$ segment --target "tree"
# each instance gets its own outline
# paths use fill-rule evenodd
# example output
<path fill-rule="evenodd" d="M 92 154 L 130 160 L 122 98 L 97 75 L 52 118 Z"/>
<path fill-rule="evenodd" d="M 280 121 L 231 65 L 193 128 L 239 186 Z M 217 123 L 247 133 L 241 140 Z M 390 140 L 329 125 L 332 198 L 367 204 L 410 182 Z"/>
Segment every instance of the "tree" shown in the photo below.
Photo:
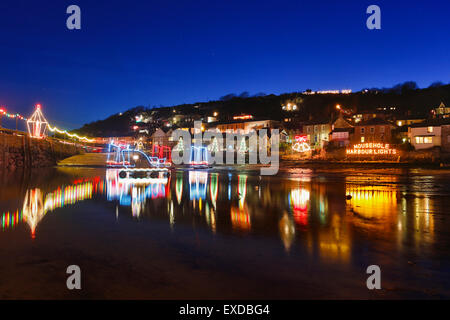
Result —
<path fill-rule="evenodd" d="M 220 100 L 225 101 L 230 100 L 236 98 L 236 94 L 232 93 L 228 94 L 224 96 L 220 97 Z"/>
<path fill-rule="evenodd" d="M 435 88 L 439 87 L 444 86 L 444 83 L 440 81 L 436 81 L 432 83 L 431 83 L 429 87 L 427 88 Z"/>

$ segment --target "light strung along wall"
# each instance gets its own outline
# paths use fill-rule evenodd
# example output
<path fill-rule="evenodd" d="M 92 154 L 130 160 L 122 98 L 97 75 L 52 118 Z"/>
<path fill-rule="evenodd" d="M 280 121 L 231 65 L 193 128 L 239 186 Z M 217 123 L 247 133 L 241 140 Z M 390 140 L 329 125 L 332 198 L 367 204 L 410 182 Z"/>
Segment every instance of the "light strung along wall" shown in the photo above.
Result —
<path fill-rule="evenodd" d="M 94 142 L 94 139 L 90 139 L 86 137 L 82 137 L 76 134 L 71 134 L 65 130 L 58 129 L 57 127 L 53 127 L 49 125 L 42 112 L 40 104 L 37 104 L 35 111 L 31 117 L 27 121 L 27 127 L 29 135 L 34 138 L 45 138 L 46 136 L 47 129 L 52 132 L 56 132 L 60 134 L 66 135 L 71 138 L 75 138 L 82 141 L 89 142 Z"/>

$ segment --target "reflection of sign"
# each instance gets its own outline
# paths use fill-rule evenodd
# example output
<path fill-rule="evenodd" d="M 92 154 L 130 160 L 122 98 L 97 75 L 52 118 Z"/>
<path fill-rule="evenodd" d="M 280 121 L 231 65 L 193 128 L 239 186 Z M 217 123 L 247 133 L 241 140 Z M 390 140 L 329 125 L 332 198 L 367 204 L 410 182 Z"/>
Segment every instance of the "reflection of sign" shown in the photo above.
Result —
<path fill-rule="evenodd" d="M 346 150 L 346 154 L 349 155 L 394 155 L 398 154 L 396 149 L 391 149 L 389 144 L 379 143 L 363 143 L 361 144 L 357 144 L 353 145 L 353 148 L 349 148 Z"/>

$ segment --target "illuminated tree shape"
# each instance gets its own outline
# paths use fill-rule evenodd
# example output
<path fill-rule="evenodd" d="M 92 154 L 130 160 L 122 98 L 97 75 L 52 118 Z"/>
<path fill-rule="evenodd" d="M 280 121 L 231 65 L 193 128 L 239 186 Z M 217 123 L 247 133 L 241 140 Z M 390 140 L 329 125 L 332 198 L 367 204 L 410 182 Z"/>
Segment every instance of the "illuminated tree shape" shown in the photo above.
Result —
<path fill-rule="evenodd" d="M 184 151 L 184 143 L 182 138 L 180 137 L 178 142 L 176 146 L 174 147 L 173 151 Z"/>
<path fill-rule="evenodd" d="M 35 111 L 31 117 L 27 120 L 27 127 L 29 135 L 34 138 L 45 138 L 46 136 L 46 132 L 48 127 L 48 123 L 44 116 L 43 116 L 40 105 L 37 105 Z"/>
<path fill-rule="evenodd" d="M 32 238 L 35 239 L 35 231 L 38 224 L 41 221 L 45 214 L 43 201 L 43 197 L 42 193 L 40 189 L 36 188 L 37 189 L 31 189 L 27 191 L 24 201 L 23 210 L 23 215 L 25 218 L 28 225 L 30 226 Z"/>
<path fill-rule="evenodd" d="M 135 149 L 139 151 L 143 151 L 144 150 L 144 146 L 142 141 L 139 140 L 136 144 Z"/>
<path fill-rule="evenodd" d="M 246 153 L 248 150 L 246 142 L 245 136 L 243 136 L 240 142 L 240 146 L 239 147 L 238 152 L 242 154 Z"/>
<path fill-rule="evenodd" d="M 208 145 L 208 151 L 211 153 L 215 153 L 219 151 L 219 147 L 218 142 L 216 137 L 214 137 L 210 145 Z"/>

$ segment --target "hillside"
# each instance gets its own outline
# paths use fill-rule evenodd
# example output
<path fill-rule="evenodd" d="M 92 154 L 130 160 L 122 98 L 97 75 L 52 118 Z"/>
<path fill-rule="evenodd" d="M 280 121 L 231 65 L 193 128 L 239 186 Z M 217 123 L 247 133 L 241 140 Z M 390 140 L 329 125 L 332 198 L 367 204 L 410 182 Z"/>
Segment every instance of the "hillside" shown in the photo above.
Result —
<path fill-rule="evenodd" d="M 442 101 L 450 106 L 450 85 L 435 84 L 427 88 L 419 89 L 414 82 L 406 82 L 390 88 L 372 88 L 349 94 L 318 94 L 310 95 L 299 92 L 289 93 L 278 95 L 259 95 L 250 97 L 245 93 L 238 96 L 233 94 L 222 97 L 221 100 L 148 109 L 142 106 L 136 107 L 119 114 L 112 115 L 106 119 L 86 124 L 81 128 L 73 131 L 91 136 L 121 136 L 133 133 L 131 127 L 136 115 L 144 112 L 153 119 L 149 127 L 157 127 L 174 114 L 189 114 L 201 117 L 211 116 L 213 112 L 219 112 L 219 120 L 223 121 L 230 120 L 235 114 L 251 114 L 256 118 L 269 118 L 275 120 L 281 120 L 289 114 L 294 116 L 299 121 L 328 118 L 336 111 L 335 106 L 338 104 L 346 108 L 356 111 L 374 111 L 380 107 L 395 107 L 395 113 L 400 116 L 428 116 L 431 109 L 439 105 Z M 280 106 L 289 102 L 294 102 L 298 107 L 298 111 L 290 113 L 282 111 Z"/>

